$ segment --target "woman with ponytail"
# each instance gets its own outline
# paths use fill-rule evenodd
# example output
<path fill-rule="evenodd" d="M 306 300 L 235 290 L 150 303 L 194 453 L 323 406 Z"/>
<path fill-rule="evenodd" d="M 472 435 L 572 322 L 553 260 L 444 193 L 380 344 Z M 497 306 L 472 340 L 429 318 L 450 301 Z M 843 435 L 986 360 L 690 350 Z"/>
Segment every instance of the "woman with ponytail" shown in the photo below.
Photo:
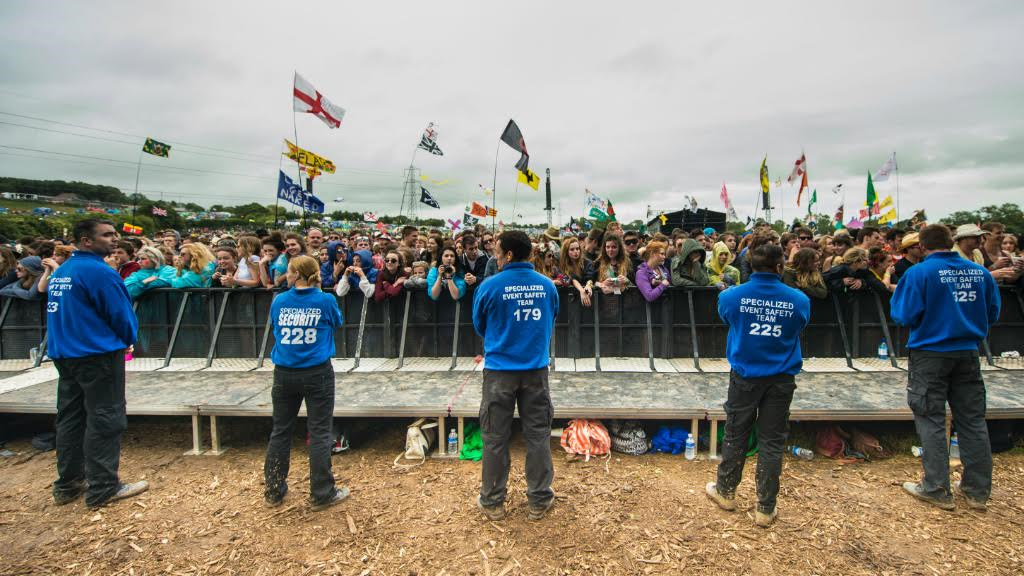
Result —
<path fill-rule="evenodd" d="M 305 399 L 309 437 L 310 492 L 312 509 L 316 511 L 339 503 L 349 495 L 348 487 L 337 488 L 331 469 L 331 434 L 335 393 L 335 377 L 331 361 L 335 353 L 334 332 L 344 321 L 334 296 L 321 290 L 320 263 L 312 257 L 298 254 L 289 261 L 286 276 L 290 289 L 273 299 L 270 312 L 275 341 L 271 356 L 275 367 L 272 391 L 273 411 L 273 429 L 268 446 L 265 464 L 265 504 L 269 507 L 280 506 L 288 490 L 287 482 L 293 433 L 300 406 Z"/>

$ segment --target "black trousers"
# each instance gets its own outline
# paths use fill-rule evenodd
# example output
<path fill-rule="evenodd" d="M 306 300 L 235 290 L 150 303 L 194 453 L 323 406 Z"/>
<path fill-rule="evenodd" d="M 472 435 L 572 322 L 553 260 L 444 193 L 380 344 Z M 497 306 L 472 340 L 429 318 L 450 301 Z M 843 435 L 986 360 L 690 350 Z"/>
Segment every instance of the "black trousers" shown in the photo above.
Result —
<path fill-rule="evenodd" d="M 949 404 L 958 438 L 963 472 L 961 487 L 965 494 L 976 500 L 987 501 L 991 493 L 992 477 L 992 463 L 991 448 L 985 417 L 986 409 L 986 393 L 980 367 L 978 351 L 935 352 L 919 350 L 909 350 L 908 404 L 914 415 L 915 423 L 924 451 L 922 458 L 924 473 L 922 488 L 927 495 L 944 500 L 951 499 L 949 475 L 949 455 L 945 428 L 946 402 Z"/>
<path fill-rule="evenodd" d="M 481 502 L 486 506 L 503 505 L 507 495 L 507 483 L 510 466 L 509 443 L 515 407 L 518 407 L 526 449 L 525 470 L 529 505 L 544 506 L 555 496 L 550 487 L 553 479 L 550 440 L 553 412 L 548 383 L 548 368 L 529 371 L 504 371 L 484 370 L 482 399 L 480 409 L 480 426 L 483 445 L 482 464 Z"/>
<path fill-rule="evenodd" d="M 745 379 L 731 372 L 727 401 L 724 406 L 727 417 L 721 462 L 718 467 L 717 480 L 718 491 L 725 496 L 732 496 L 741 480 L 746 457 L 748 441 L 752 428 L 756 423 L 758 434 L 758 456 L 756 474 L 756 485 L 759 511 L 770 512 L 775 508 L 779 489 L 783 452 L 789 429 L 789 409 L 796 386 L 794 376 L 788 375 L 751 379 Z"/>
<path fill-rule="evenodd" d="M 325 502 L 334 495 L 335 482 L 331 469 L 331 429 L 335 396 L 335 377 L 332 365 L 329 361 L 318 366 L 296 369 L 275 366 L 272 391 L 273 409 L 273 428 L 267 450 L 264 472 L 265 476 L 265 496 L 270 499 L 278 499 L 285 493 L 290 465 L 290 455 L 295 423 L 303 399 L 306 404 L 309 439 L 310 492 L 312 501 L 317 504 Z"/>
<path fill-rule="evenodd" d="M 54 359 L 59 374 L 56 423 L 57 479 L 52 487 L 54 495 L 70 494 L 78 490 L 83 479 L 88 485 L 85 498 L 87 506 L 97 506 L 109 499 L 117 490 L 120 484 L 118 474 L 121 438 L 127 426 L 125 395 L 125 369 L 124 350 L 86 357 Z"/>

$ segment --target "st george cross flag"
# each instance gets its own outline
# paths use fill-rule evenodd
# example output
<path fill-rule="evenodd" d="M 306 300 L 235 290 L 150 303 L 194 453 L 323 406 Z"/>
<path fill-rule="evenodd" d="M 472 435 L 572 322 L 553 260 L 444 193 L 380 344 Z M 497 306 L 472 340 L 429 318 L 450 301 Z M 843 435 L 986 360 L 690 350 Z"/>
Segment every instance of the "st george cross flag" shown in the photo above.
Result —
<path fill-rule="evenodd" d="M 895 151 L 891 156 L 876 173 L 874 176 L 874 182 L 881 182 L 886 181 L 891 173 L 898 170 L 895 155 Z"/>
<path fill-rule="evenodd" d="M 435 127 L 433 122 L 429 123 L 421 137 L 421 141 L 418 146 L 419 149 L 425 150 L 435 155 L 443 156 L 443 152 L 436 143 L 437 135 L 437 130 Z"/>
<path fill-rule="evenodd" d="M 165 217 L 167 216 L 167 211 L 168 210 L 159 208 L 160 207 L 153 206 L 152 209 L 152 214 L 155 215 Z"/>
<path fill-rule="evenodd" d="M 457 219 L 453 220 L 454 219 L 446 219 L 446 227 L 455 232 L 459 232 L 462 228 L 462 221 Z"/>
<path fill-rule="evenodd" d="M 529 156 L 522 133 L 514 120 L 510 119 L 500 138 L 502 141 L 515 150 L 521 153 L 521 157 L 517 162 L 515 166 L 520 172 L 526 172 L 528 168 Z"/>
<path fill-rule="evenodd" d="M 800 202 L 802 194 L 802 191 L 808 187 L 808 178 L 806 170 L 804 170 L 802 176 L 800 188 L 798 192 L 797 201 L 797 206 L 800 206 Z"/>
<path fill-rule="evenodd" d="M 370 211 L 364 212 L 363 219 L 366 222 L 377 222 L 378 218 L 377 218 L 376 214 Z"/>
<path fill-rule="evenodd" d="M 430 194 L 427 189 L 421 186 L 421 195 L 420 202 L 428 205 L 434 208 L 440 209 L 440 207 L 438 203 Z"/>
<path fill-rule="evenodd" d="M 309 82 L 296 72 L 294 76 L 293 101 L 293 109 L 298 112 L 309 113 L 313 114 L 331 128 L 339 128 L 345 113 L 344 109 L 332 103 L 312 86 Z"/>

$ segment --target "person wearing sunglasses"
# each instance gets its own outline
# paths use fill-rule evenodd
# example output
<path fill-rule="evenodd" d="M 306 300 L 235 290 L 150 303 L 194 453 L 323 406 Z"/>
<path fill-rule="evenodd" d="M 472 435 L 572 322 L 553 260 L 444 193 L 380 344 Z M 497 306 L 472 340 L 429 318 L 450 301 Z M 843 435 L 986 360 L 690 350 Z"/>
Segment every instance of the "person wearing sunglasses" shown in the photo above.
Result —
<path fill-rule="evenodd" d="M 399 295 L 408 277 L 402 264 L 402 259 L 399 253 L 395 250 L 388 250 L 384 257 L 384 267 L 377 275 L 374 293 L 374 300 L 379 303 Z"/>
<path fill-rule="evenodd" d="M 623 233 L 623 242 L 626 255 L 631 263 L 630 273 L 627 277 L 632 283 L 636 284 L 635 274 L 639 267 L 645 261 L 639 252 L 640 244 L 640 238 L 638 233 L 632 229 Z"/>

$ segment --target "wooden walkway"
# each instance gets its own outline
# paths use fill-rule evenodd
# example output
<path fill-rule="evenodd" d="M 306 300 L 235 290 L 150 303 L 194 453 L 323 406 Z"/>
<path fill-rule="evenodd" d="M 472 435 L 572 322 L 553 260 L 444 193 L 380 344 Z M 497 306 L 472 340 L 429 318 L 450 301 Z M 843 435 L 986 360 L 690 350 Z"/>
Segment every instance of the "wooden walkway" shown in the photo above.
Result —
<path fill-rule="evenodd" d="M 692 359 L 660 359 L 652 372 L 646 358 L 601 359 L 601 372 L 596 372 L 594 359 L 558 359 L 549 380 L 556 418 L 612 418 L 690 420 L 695 427 L 700 420 L 723 421 L 728 381 L 728 364 L 722 359 L 701 359 L 699 372 Z M 204 359 L 177 359 L 164 369 L 160 360 L 138 359 L 130 363 L 126 386 L 128 415 L 179 415 L 193 418 L 193 453 L 201 453 L 201 417 L 210 417 L 213 453 L 220 453 L 216 417 L 221 416 L 271 416 L 272 365 L 256 368 L 253 359 L 216 359 L 209 369 Z M 358 368 L 353 359 L 336 359 L 336 417 L 420 417 L 457 418 L 461 435 L 462 418 L 478 415 L 481 393 L 481 368 L 469 358 L 456 359 L 454 371 L 451 358 L 419 358 L 407 360 L 400 370 L 395 359 L 362 359 Z M 807 360 L 804 372 L 799 375 L 791 411 L 791 420 L 909 420 L 913 418 L 906 404 L 906 371 L 876 360 L 857 360 L 851 370 L 842 359 Z M 0 413 L 56 413 L 56 370 L 50 363 L 34 369 L 4 361 L 0 366 Z M 1024 418 L 1024 363 L 1019 360 L 1002 362 L 999 367 L 985 366 L 989 419 Z"/>

